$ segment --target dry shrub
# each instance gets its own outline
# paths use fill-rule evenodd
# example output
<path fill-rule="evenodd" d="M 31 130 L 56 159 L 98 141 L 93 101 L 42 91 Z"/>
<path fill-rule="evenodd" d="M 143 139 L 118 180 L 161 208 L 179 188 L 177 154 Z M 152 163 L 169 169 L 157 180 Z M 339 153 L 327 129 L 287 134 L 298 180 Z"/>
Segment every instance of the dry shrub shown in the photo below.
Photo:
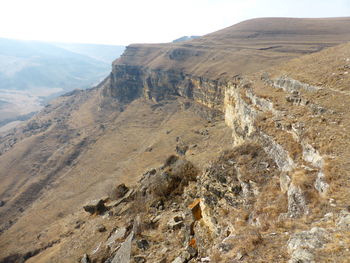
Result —
<path fill-rule="evenodd" d="M 135 214 L 141 214 L 143 213 L 148 214 L 150 209 L 151 208 L 147 205 L 145 205 L 145 197 L 141 191 L 139 191 L 135 193 L 134 199 L 130 211 Z"/>
<path fill-rule="evenodd" d="M 314 172 L 312 173 L 303 169 L 296 169 L 291 175 L 291 179 L 293 184 L 298 187 L 299 187 L 304 190 L 305 189 L 307 189 L 313 187 L 314 179 L 315 181 L 315 176 Z"/>
<path fill-rule="evenodd" d="M 340 231 L 332 234 L 332 239 L 326 244 L 324 248 L 319 251 L 317 256 L 318 256 L 319 261 L 317 262 L 349 262 L 349 259 L 350 253 L 348 248 L 350 243 L 350 231 Z M 330 261 L 331 258 L 334 261 Z M 326 261 L 327 258 L 329 261 Z M 342 244 L 344 245 L 339 245 Z"/>
<path fill-rule="evenodd" d="M 234 258 L 239 254 L 243 256 L 249 256 L 249 254 L 260 248 L 263 244 L 263 239 L 261 235 L 258 230 L 252 227 L 246 226 L 248 227 L 243 228 L 241 233 L 236 234 L 235 236 L 228 240 L 226 244 L 232 247 L 232 248 L 226 256 L 229 258 Z"/>
<path fill-rule="evenodd" d="M 148 186 L 148 190 L 152 195 L 156 197 L 167 198 L 174 194 L 181 194 L 185 186 L 187 186 L 190 181 L 195 181 L 198 170 L 194 167 L 192 163 L 186 160 L 179 158 L 175 156 L 170 156 L 166 161 L 164 166 L 153 176 L 149 178 Z"/>
<path fill-rule="evenodd" d="M 302 169 L 298 169 L 291 175 L 292 183 L 301 189 L 306 202 L 308 207 L 311 211 L 312 218 L 317 218 L 325 214 L 328 209 L 328 204 L 316 189 L 315 186 L 315 180 L 317 175 L 317 171 L 307 171 Z"/>
<path fill-rule="evenodd" d="M 213 169 L 216 169 L 218 173 L 222 172 L 224 177 L 237 177 L 235 169 L 229 169 L 223 170 L 221 165 L 226 165 L 233 161 L 240 171 L 241 179 L 246 182 L 253 181 L 260 185 L 266 182 L 271 175 L 271 170 L 277 166 L 272 159 L 268 157 L 266 153 L 261 146 L 256 144 L 247 142 L 234 148 L 233 150 L 223 152 L 218 161 L 213 167 Z M 266 167 L 269 167 L 270 171 L 268 173 Z"/>
<path fill-rule="evenodd" d="M 306 200 L 310 208 L 317 207 L 320 201 L 320 196 L 314 186 L 317 171 L 309 171 L 302 169 L 298 169 L 293 172 L 291 176 L 292 182 L 295 186 L 299 187 L 303 192 Z"/>
<path fill-rule="evenodd" d="M 223 259 L 220 251 L 215 250 L 214 252 L 213 250 L 211 257 L 210 255 L 210 260 L 213 262 L 217 263 L 224 262 L 222 261 Z"/>
<path fill-rule="evenodd" d="M 278 218 L 282 213 L 286 213 L 288 209 L 288 200 L 287 195 L 281 192 L 279 181 L 279 176 L 275 176 L 269 180 L 263 187 L 262 185 L 261 191 L 256 201 L 255 208 L 256 213 L 261 221 L 262 225 L 273 222 L 278 219 Z"/>

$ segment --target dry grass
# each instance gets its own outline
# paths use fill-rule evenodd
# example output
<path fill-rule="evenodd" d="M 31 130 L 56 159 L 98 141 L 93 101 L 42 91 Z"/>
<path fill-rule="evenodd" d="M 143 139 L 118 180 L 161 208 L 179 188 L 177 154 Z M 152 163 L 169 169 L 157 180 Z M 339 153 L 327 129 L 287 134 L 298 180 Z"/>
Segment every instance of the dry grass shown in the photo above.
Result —
<path fill-rule="evenodd" d="M 148 192 L 155 197 L 163 199 L 167 199 L 171 198 L 173 194 L 182 194 L 184 187 L 187 186 L 190 181 L 194 181 L 199 171 L 194 167 L 192 163 L 188 161 L 177 157 L 173 155 L 167 158 L 162 168 L 157 171 L 157 173 L 151 176 L 146 180 L 142 182 L 146 187 Z"/>
<path fill-rule="evenodd" d="M 331 46 L 350 41 L 349 18 L 327 19 L 301 19 L 279 18 L 263 18 L 245 21 L 219 31 L 191 41 L 182 43 L 131 45 L 119 60 L 115 60 L 114 64 L 121 64 L 138 65 L 155 69 L 182 71 L 193 75 L 215 79 L 221 78 L 230 80 L 234 75 L 251 73 L 274 65 L 278 65 L 286 61 L 307 53 L 317 52 L 327 46 Z M 322 27 L 322 35 L 318 32 Z"/>
<path fill-rule="evenodd" d="M 25 253 L 29 250 L 34 249 L 39 245 L 35 237 L 42 231 L 44 225 L 48 230 L 48 235 L 42 236 L 40 242 L 45 244 L 56 238 L 59 232 L 54 226 L 64 221 L 66 216 L 80 210 L 87 201 L 105 196 L 108 190 L 113 186 L 124 183 L 128 186 L 134 186 L 145 171 L 161 165 L 166 157 L 175 152 L 176 140 L 178 136 L 188 145 L 197 144 L 187 158 L 198 167 L 204 167 L 208 161 L 218 155 L 221 148 L 226 147 L 231 140 L 231 131 L 222 123 L 214 123 L 216 126 L 208 127 L 207 121 L 194 114 L 191 109 L 182 110 L 176 101 L 164 103 L 163 107 L 152 110 L 152 103 L 142 100 L 138 100 L 128 106 L 118 118 L 107 125 L 102 135 L 98 133 L 91 135 L 88 125 L 82 129 L 81 134 L 89 135 L 92 140 L 97 135 L 98 140 L 86 148 L 86 152 L 79 156 L 79 162 L 58 174 L 61 178 L 44 191 L 43 196 L 34 206 L 26 207 L 26 212 L 21 214 L 22 217 L 15 226 L 1 237 L 0 242 L 2 248 L 0 255 L 16 252 Z M 19 176 L 32 180 L 51 171 L 48 169 L 40 169 L 35 178 L 26 176 L 32 168 L 36 152 L 45 149 L 53 148 L 59 152 L 60 147 L 51 140 L 36 142 L 24 140 L 9 153 L 0 157 L 1 171 L 6 174 L 13 174 L 12 180 L 17 180 Z M 18 154 L 21 158 L 20 165 L 10 166 L 8 160 Z M 208 129 L 212 140 L 194 132 L 202 129 Z M 79 250 L 71 250 L 70 254 L 83 254 L 86 249 L 95 249 L 86 247 Z M 58 218 L 57 213 L 65 210 L 65 218 Z M 144 152 L 151 144 L 153 148 L 152 152 Z M 0 188 L 4 189 L 8 184 L 3 181 Z M 32 149 L 25 155 L 21 155 L 27 148 Z M 24 189 L 14 188 L 18 194 Z M 74 242 L 74 238 L 67 238 L 67 242 Z M 29 144 L 24 148 L 20 148 L 21 144 Z M 57 251 L 57 258 L 61 252 Z M 21 229 L 26 229 L 25 234 Z M 54 130 L 52 135 L 56 136 Z M 2 217 L 2 222 L 6 219 Z"/>

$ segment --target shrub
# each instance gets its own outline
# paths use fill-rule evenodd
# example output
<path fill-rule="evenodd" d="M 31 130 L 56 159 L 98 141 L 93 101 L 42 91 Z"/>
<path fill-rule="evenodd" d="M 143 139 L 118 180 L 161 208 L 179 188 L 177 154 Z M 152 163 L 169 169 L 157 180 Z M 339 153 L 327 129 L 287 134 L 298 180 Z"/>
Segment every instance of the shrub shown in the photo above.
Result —
<path fill-rule="evenodd" d="M 149 177 L 144 183 L 147 188 L 147 192 L 154 196 L 159 197 L 166 198 L 174 194 L 181 194 L 185 186 L 187 186 L 190 181 L 194 181 L 198 172 L 198 170 L 194 167 L 192 163 L 186 160 L 178 158 L 178 157 L 173 155 L 168 157 L 164 164 L 162 168 L 158 170 L 155 174 Z"/>

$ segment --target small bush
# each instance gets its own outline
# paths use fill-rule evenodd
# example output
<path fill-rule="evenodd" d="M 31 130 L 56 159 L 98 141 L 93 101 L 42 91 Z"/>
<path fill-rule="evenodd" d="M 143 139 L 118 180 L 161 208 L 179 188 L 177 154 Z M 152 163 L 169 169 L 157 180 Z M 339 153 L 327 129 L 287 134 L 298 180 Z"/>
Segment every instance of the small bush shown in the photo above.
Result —
<path fill-rule="evenodd" d="M 151 176 L 145 181 L 143 183 L 146 188 L 148 193 L 155 197 L 167 198 L 173 194 L 181 194 L 185 186 L 187 186 L 190 181 L 194 181 L 199 171 L 194 167 L 192 163 L 186 160 L 178 158 L 178 157 L 173 155 L 168 157 L 164 164 L 162 168 L 158 170 L 155 174 Z"/>

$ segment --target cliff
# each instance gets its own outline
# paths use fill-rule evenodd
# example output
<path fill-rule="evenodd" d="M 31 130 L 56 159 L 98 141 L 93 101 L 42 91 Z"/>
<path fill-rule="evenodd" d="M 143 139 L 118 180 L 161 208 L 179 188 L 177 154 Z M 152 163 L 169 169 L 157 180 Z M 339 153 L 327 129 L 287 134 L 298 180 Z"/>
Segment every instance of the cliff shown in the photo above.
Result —
<path fill-rule="evenodd" d="M 345 262 L 349 257 L 348 245 L 350 238 L 348 199 L 349 143 L 348 133 L 350 122 L 348 115 L 350 46 L 346 41 L 350 40 L 350 19 L 292 19 L 275 18 L 251 20 L 185 43 L 130 45 L 121 58 L 114 62 L 111 74 L 95 89 L 60 98 L 24 126 L 2 138 L 0 162 L 4 171 L 16 174 L 22 181 L 16 184 L 9 175 L 1 175 L 5 180 L 1 197 L 7 202 L 0 212 L 5 220 L 16 218 L 3 227 L 0 244 L 7 249 L 1 254 L 6 262 L 16 262 L 23 258 L 31 262 L 69 262 L 80 259 L 84 262 L 128 262 L 130 257 L 132 262 L 294 262 Z M 33 159 L 37 166 L 31 178 L 21 177 L 20 173 L 33 164 Z M 34 214 L 39 212 L 44 228 L 27 228 L 26 223 L 39 221 Z M 15 158 L 21 161 L 19 169 L 4 165 Z M 89 214 L 77 209 L 87 200 L 96 199 L 84 208 Z M 120 185 L 105 197 L 106 185 Z M 32 190 L 13 194 L 24 185 Z M 11 241 L 20 235 L 20 249 Z M 58 209 L 47 210 L 47 215 L 41 215 L 53 203 Z M 34 233 L 39 241 L 30 245 Z M 25 228 L 30 234 L 19 234 Z M 21 207 L 20 213 L 12 207 Z M 53 163 L 58 168 L 52 172 Z M 34 192 L 34 198 L 27 197 Z"/>

